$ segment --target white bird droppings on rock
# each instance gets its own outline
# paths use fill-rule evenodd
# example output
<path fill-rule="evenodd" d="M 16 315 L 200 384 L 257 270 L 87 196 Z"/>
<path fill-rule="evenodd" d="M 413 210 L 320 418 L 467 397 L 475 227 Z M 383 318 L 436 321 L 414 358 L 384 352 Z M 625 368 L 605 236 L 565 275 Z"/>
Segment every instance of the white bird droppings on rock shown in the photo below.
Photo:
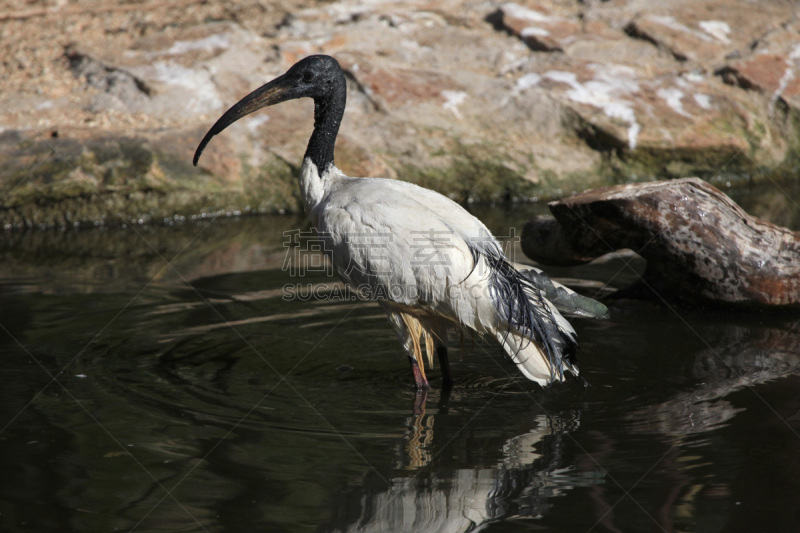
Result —
<path fill-rule="evenodd" d="M 518 93 L 535 86 L 539 84 L 542 78 L 539 74 L 535 73 L 527 73 L 522 76 L 517 80 L 514 91 Z"/>
<path fill-rule="evenodd" d="M 223 104 L 215 85 L 206 71 L 194 68 L 188 68 L 173 62 L 157 62 L 152 65 L 152 77 L 159 82 L 167 85 L 178 86 L 186 90 L 186 109 L 193 112 L 205 112 L 222 108 Z"/>
<path fill-rule="evenodd" d="M 778 84 L 778 86 L 770 100 L 769 107 L 770 114 L 772 113 L 776 100 L 781 97 L 791 81 L 795 78 L 795 61 L 800 60 L 800 44 L 796 44 L 785 60 L 786 62 L 786 68 Z"/>
<path fill-rule="evenodd" d="M 536 22 L 548 22 L 552 18 L 538 11 L 513 3 L 507 3 L 502 5 L 502 11 L 509 16 L 514 18 Z"/>
<path fill-rule="evenodd" d="M 445 90 L 440 93 L 445 100 L 443 106 L 444 108 L 453 112 L 456 117 L 461 118 L 461 115 L 457 107 L 464 102 L 468 95 L 462 91 Z"/>
<path fill-rule="evenodd" d="M 693 96 L 695 103 L 700 107 L 705 110 L 711 109 L 711 99 L 708 95 L 700 93 L 695 93 Z"/>
<path fill-rule="evenodd" d="M 539 37 L 545 37 L 550 35 L 549 31 L 543 28 L 535 27 L 531 26 L 523 29 L 520 34 L 523 38 L 528 37 L 534 36 Z"/>
<path fill-rule="evenodd" d="M 167 50 L 162 53 L 165 55 L 179 55 L 194 51 L 212 51 L 220 49 L 228 49 L 231 45 L 231 40 L 229 34 L 222 33 L 195 40 L 177 41 Z"/>
<path fill-rule="evenodd" d="M 710 20 L 705 21 L 700 21 L 698 24 L 705 33 L 724 43 L 730 43 L 730 40 L 728 36 L 731 30 L 729 25 L 725 21 Z"/>
<path fill-rule="evenodd" d="M 681 76 L 690 82 L 695 83 L 699 83 L 705 81 L 706 77 L 697 72 L 689 72 Z"/>
<path fill-rule="evenodd" d="M 648 17 L 652 21 L 675 31 L 687 34 L 692 35 L 703 41 L 709 42 L 713 39 L 703 32 L 699 32 L 677 21 L 673 16 L 665 15 L 653 15 Z"/>
<path fill-rule="evenodd" d="M 628 124 L 628 144 L 631 150 L 635 149 L 641 126 L 637 121 L 633 107 L 633 103 L 620 97 L 622 95 L 627 95 L 638 89 L 638 83 L 630 77 L 633 71 L 624 67 L 617 66 L 606 70 L 599 70 L 595 79 L 582 84 L 578 82 L 575 74 L 571 72 L 559 71 L 549 71 L 544 76 L 554 81 L 567 84 L 572 88 L 565 95 L 574 102 L 592 106 L 601 109 L 608 117 L 622 120 Z M 602 67 L 596 66 L 596 70 Z"/>
<path fill-rule="evenodd" d="M 671 109 L 680 115 L 688 117 L 692 116 L 683 109 L 682 100 L 684 94 L 682 90 L 672 87 L 674 88 L 661 88 L 657 90 L 657 95 L 664 100 Z"/>

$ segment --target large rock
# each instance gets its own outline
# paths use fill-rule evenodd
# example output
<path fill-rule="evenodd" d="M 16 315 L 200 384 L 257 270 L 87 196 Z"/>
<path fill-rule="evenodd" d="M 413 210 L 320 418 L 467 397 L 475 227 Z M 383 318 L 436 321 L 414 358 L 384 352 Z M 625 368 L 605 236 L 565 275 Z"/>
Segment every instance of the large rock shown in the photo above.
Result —
<path fill-rule="evenodd" d="M 502 25 L 535 49 L 562 50 L 566 55 L 558 61 L 529 61 L 520 69 L 525 72 L 519 81 L 525 88 L 541 87 L 580 117 L 572 130 L 595 150 L 616 155 L 630 174 L 653 174 L 671 177 L 696 174 L 711 178 L 724 174 L 751 173 L 758 168 L 778 168 L 797 150 L 796 123 L 787 123 L 785 115 L 777 114 L 770 98 L 794 96 L 791 89 L 778 96 L 731 90 L 726 58 L 751 58 L 750 41 L 755 34 L 766 44 L 773 33 L 785 35 L 763 49 L 776 51 L 782 60 L 779 77 L 792 77 L 794 48 L 787 49 L 787 34 L 799 38 L 797 30 L 779 25 L 794 19 L 794 10 L 787 2 L 755 6 L 749 2 L 732 0 L 697 2 L 675 0 L 661 3 L 614 2 L 579 13 L 585 23 L 568 27 L 560 21 L 577 17 L 573 8 L 536 3 L 535 9 L 511 2 L 501 5 Z"/>
<path fill-rule="evenodd" d="M 768 33 L 762 38 L 755 41 L 752 52 L 744 56 L 731 58 L 718 72 L 727 83 L 758 92 L 769 99 L 768 112 L 775 113 L 777 104 L 781 104 L 790 108 L 796 117 L 800 108 L 800 29 L 800 21 Z"/>
<path fill-rule="evenodd" d="M 794 6 L 787 2 L 763 2 L 756 8 L 745 0 L 708 0 L 704 1 L 676 0 L 669 2 L 661 2 L 642 12 L 629 22 L 625 29 L 632 35 L 652 42 L 672 54 L 677 60 L 706 68 L 721 63 L 730 57 L 745 54 L 755 40 L 762 38 L 794 18 Z"/>
<path fill-rule="evenodd" d="M 798 35 L 792 2 L 702 1 L 558 2 L 554 0 L 497 4 L 472 1 L 365 3 L 349 0 L 301 4 L 299 0 L 196 3 L 177 0 L 135 9 L 79 3 L 60 8 L 11 12 L 3 14 L 1 74 L 7 90 L 0 96 L 0 223 L 6 227 L 118 222 L 211 212 L 294 210 L 299 206 L 292 181 L 312 125 L 309 102 L 291 102 L 257 113 L 230 128 L 211 145 L 198 170 L 189 166 L 193 148 L 218 115 L 249 91 L 285 71 L 296 60 L 313 52 L 336 55 L 349 76 L 349 103 L 337 147 L 337 164 L 350 174 L 408 179 L 444 192 L 459 201 L 546 198 L 612 181 L 697 174 L 713 180 L 790 168 L 800 151 L 798 103 Z"/>

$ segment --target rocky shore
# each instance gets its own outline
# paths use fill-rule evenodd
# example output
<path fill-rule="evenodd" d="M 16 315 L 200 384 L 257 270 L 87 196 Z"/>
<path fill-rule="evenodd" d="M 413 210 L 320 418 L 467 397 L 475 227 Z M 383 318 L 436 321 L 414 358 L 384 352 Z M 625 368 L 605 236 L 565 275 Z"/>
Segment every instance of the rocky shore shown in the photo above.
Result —
<path fill-rule="evenodd" d="M 312 126 L 310 102 L 293 102 L 255 114 L 219 136 L 206 152 L 198 170 L 190 165 L 195 145 L 219 114 L 243 95 L 281 73 L 300 57 L 317 52 L 336 56 L 349 75 L 348 107 L 337 147 L 337 164 L 348 174 L 408 179 L 464 201 L 551 198 L 601 185 L 694 175 L 722 183 L 797 172 L 800 152 L 800 14 L 794 1 L 583 0 L 503 3 L 484 1 L 334 2 L 181 0 L 103 5 L 83 0 L 51 7 L 15 0 L 0 15 L 0 80 L 0 225 L 6 228 L 114 224 L 229 213 L 298 211 L 295 174 Z"/>

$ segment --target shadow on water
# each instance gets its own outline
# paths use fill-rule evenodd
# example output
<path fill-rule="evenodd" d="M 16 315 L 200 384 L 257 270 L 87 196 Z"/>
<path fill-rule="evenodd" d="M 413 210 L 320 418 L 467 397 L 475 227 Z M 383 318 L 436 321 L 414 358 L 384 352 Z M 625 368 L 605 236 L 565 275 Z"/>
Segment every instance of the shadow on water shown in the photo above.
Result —
<path fill-rule="evenodd" d="M 562 458 L 565 434 L 577 426 L 578 420 L 540 415 L 532 420 L 530 431 L 505 439 L 484 437 L 478 434 L 460 438 L 462 446 L 469 448 L 489 448 L 499 455 L 494 466 L 464 468 L 464 463 L 447 454 L 448 449 L 434 446 L 434 440 L 448 443 L 456 439 L 461 426 L 452 427 L 445 408 L 440 407 L 435 415 L 423 413 L 409 419 L 405 447 L 396 451 L 398 464 L 404 465 L 406 471 L 398 471 L 390 479 L 376 473 L 368 475 L 360 484 L 341 493 L 334 502 L 330 522 L 321 527 L 320 531 L 436 531 L 449 532 L 472 531 L 488 523 L 512 517 L 536 517 L 544 515 L 551 506 L 550 500 L 575 487 L 588 487 L 604 481 L 602 471 L 578 472 Z M 573 427 L 564 427 L 565 422 Z"/>
<path fill-rule="evenodd" d="M 529 528 L 551 531 L 796 531 L 800 526 L 795 510 L 800 493 L 800 316 L 730 315 L 615 301 L 610 322 L 576 320 L 586 389 L 576 380 L 543 391 L 523 379 L 494 344 L 451 345 L 455 387 L 442 391 L 436 368 L 431 372 L 433 390 L 419 403 L 395 336 L 377 305 L 352 300 L 322 264 L 286 246 L 285 231 L 305 230 L 301 220 L 278 217 L 193 223 L 172 227 L 6 235 L 0 247 L 0 344 L 3 385 L 0 391 L 0 528 L 4 531 L 516 531 Z M 568 277 L 603 281 L 633 275 L 613 260 L 565 272 Z M 299 258 L 321 267 L 294 278 L 286 260 Z"/>

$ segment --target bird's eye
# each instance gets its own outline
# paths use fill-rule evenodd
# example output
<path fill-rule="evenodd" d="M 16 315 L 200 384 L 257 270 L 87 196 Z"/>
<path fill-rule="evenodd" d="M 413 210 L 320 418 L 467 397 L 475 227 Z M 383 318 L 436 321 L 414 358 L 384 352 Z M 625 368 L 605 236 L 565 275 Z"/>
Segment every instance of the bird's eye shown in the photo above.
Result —
<path fill-rule="evenodd" d="M 315 73 L 312 71 L 305 71 L 302 76 L 303 80 L 303 81 L 308 82 L 312 81 L 315 77 Z"/>

